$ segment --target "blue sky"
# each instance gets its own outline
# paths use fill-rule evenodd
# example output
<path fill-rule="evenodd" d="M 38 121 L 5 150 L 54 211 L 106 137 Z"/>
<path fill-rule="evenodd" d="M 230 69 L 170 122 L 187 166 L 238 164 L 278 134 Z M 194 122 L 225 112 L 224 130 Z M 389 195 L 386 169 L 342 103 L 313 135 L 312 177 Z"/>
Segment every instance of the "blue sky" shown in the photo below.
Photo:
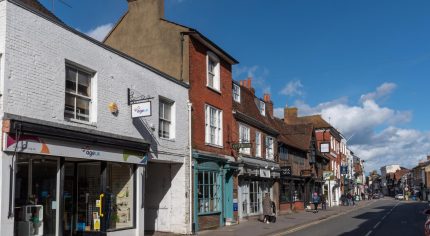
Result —
<path fill-rule="evenodd" d="M 263 92 L 271 92 L 278 116 L 285 105 L 298 107 L 301 115 L 320 113 L 350 139 L 351 150 L 368 161 L 368 171 L 386 164 L 400 164 L 410 168 L 430 153 L 429 95 L 430 55 L 430 1 L 421 0 L 409 1 L 380 0 L 376 1 L 329 0 L 325 1 L 312 0 L 165 0 L 165 14 L 167 19 L 196 28 L 240 61 L 233 71 L 234 79 L 239 80 L 251 75 L 258 95 L 262 96 Z M 95 37 L 102 37 L 127 9 L 127 0 L 64 0 L 73 7 L 67 7 L 56 0 L 55 13 L 67 24 Z M 52 9 L 52 0 L 40 0 L 46 7 Z"/>

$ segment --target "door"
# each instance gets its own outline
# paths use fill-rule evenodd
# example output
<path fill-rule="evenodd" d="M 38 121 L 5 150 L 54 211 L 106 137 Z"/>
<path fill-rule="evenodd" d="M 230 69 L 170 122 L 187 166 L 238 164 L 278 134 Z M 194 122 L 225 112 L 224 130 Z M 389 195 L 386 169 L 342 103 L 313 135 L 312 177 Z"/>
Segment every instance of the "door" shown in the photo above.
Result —
<path fill-rule="evenodd" d="M 233 180 L 232 171 L 227 169 L 225 177 L 224 194 L 224 212 L 226 221 L 233 221 Z"/>

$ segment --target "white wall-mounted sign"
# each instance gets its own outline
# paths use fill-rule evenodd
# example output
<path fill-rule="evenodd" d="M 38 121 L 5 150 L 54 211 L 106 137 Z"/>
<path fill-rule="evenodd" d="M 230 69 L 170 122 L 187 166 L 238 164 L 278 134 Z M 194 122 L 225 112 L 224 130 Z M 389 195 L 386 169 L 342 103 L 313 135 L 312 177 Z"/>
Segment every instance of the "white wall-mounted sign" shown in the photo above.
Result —
<path fill-rule="evenodd" d="M 134 104 L 131 105 L 132 113 L 132 118 L 145 117 L 150 116 L 152 115 L 151 108 L 151 101 L 145 101 L 145 102 Z"/>
<path fill-rule="evenodd" d="M 320 149 L 321 153 L 329 153 L 330 151 L 330 144 L 328 143 L 320 143 Z"/>
<path fill-rule="evenodd" d="M 271 177 L 270 172 L 270 170 L 266 169 L 260 169 L 260 177 L 265 178 L 269 178 Z"/>

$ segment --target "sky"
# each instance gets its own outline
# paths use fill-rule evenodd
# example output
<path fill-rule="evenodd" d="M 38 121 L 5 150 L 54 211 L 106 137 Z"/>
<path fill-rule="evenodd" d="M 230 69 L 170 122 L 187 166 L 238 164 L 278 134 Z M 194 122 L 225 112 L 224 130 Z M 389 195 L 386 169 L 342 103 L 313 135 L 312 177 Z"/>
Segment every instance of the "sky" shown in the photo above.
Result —
<path fill-rule="evenodd" d="M 300 115 L 320 114 L 347 138 L 350 149 L 365 162 L 366 172 L 391 164 L 398 164 L 407 168 L 413 168 L 430 153 L 429 90 L 430 82 L 430 1 L 424 0 L 404 1 L 398 0 L 263 0 L 165 0 L 165 18 L 197 29 L 239 61 L 233 68 L 233 79 L 240 80 L 251 77 L 258 96 L 262 97 L 264 93 L 270 93 L 275 107 L 275 114 L 281 118 L 285 107 L 297 107 Z M 54 13 L 67 24 L 101 41 L 127 9 L 127 0 L 54 0 Z M 52 0 L 40 0 L 47 8 L 52 10 Z"/>

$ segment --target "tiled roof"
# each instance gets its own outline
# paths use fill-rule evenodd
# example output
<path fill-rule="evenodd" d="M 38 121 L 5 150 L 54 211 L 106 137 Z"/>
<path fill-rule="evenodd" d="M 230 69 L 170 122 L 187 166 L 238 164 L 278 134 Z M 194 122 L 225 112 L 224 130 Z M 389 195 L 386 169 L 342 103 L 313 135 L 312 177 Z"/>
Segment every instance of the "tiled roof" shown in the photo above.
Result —
<path fill-rule="evenodd" d="M 280 133 L 279 138 L 278 136 L 278 141 L 284 143 L 289 146 L 305 151 L 309 151 L 311 143 L 313 131 L 313 124 L 298 124 L 294 125 L 286 124 L 282 119 L 276 119 L 277 127 Z"/>
<path fill-rule="evenodd" d="M 245 115 L 254 119 L 260 123 L 271 129 L 276 130 L 277 126 L 275 120 L 275 118 L 271 116 L 267 110 L 268 106 L 266 104 L 266 114 L 265 116 L 261 115 L 261 114 L 258 107 L 257 108 L 256 99 L 257 99 L 251 91 L 247 88 L 243 86 L 240 86 L 241 90 L 241 99 L 240 103 L 233 101 L 233 110 L 237 111 Z"/>
<path fill-rule="evenodd" d="M 28 7 L 33 10 L 38 12 L 51 19 L 59 22 L 64 23 L 50 11 L 46 8 L 37 0 L 13 0 L 16 1 L 18 3 L 22 3 L 23 5 Z"/>

